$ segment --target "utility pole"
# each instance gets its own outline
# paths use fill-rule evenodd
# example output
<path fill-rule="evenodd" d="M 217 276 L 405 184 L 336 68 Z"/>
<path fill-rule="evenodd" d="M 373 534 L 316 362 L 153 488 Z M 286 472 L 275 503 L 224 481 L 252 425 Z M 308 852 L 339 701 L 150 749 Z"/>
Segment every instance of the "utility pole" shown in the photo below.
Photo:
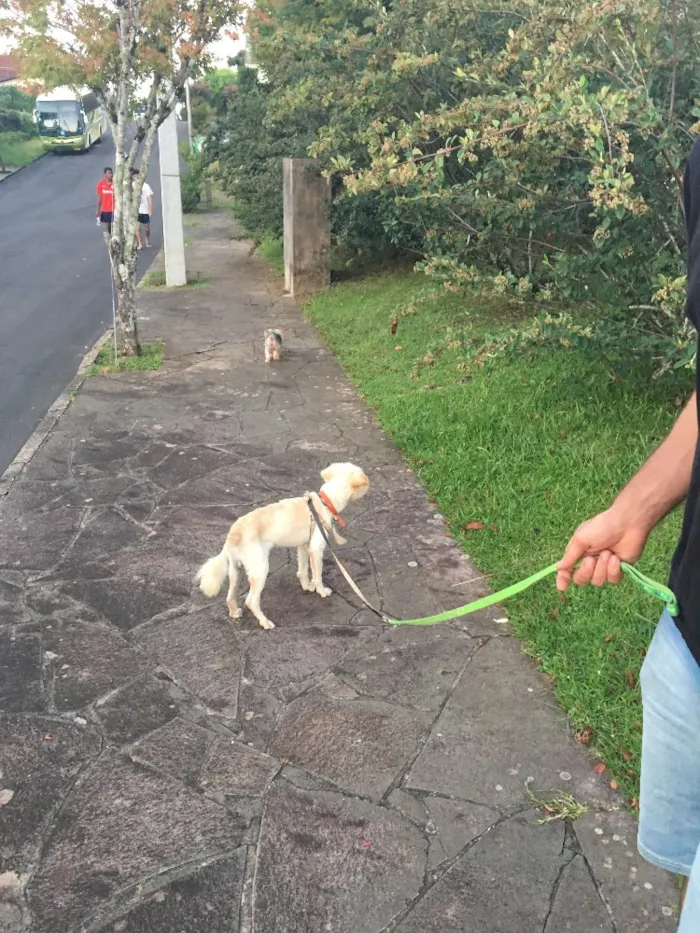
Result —
<path fill-rule="evenodd" d="M 160 171 L 166 282 L 167 287 L 182 286 L 187 284 L 180 182 L 180 167 L 177 136 L 177 118 L 174 110 L 161 125 L 158 131 Z"/>
<path fill-rule="evenodd" d="M 187 114 L 188 132 L 189 148 L 191 154 L 193 150 L 193 129 L 191 105 L 190 83 L 189 78 L 185 84 L 186 106 Z"/>

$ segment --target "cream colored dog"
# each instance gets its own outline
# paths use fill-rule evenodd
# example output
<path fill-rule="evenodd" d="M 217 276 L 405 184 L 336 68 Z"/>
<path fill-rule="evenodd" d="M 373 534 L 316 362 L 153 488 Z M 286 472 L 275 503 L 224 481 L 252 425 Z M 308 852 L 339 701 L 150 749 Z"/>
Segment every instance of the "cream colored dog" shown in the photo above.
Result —
<path fill-rule="evenodd" d="M 204 595 L 211 598 L 218 594 L 227 575 L 229 579 L 227 603 L 231 618 L 238 619 L 243 614 L 236 601 L 238 569 L 242 565 L 248 578 L 249 590 L 245 603 L 265 630 L 275 626 L 264 614 L 260 601 L 269 571 L 269 554 L 273 547 L 297 548 L 299 580 L 303 589 L 327 597 L 333 592 L 323 584 L 322 564 L 326 541 L 312 519 L 308 503 L 304 497 L 294 497 L 259 508 L 238 519 L 231 527 L 222 552 L 209 560 L 198 571 L 197 580 Z M 312 493 L 313 503 L 328 532 L 332 533 L 338 543 L 345 543 L 333 527 L 334 520 L 343 525 L 340 514 L 350 502 L 362 498 L 369 488 L 369 480 L 362 469 L 350 463 L 334 463 L 321 472 L 324 483 L 319 493 Z M 309 580 L 309 563 L 312 575 Z"/>

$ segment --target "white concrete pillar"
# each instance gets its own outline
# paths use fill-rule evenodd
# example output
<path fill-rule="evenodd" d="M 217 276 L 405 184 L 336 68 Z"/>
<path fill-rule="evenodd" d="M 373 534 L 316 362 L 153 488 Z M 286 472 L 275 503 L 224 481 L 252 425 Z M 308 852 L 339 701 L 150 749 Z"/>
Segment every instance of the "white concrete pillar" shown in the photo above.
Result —
<path fill-rule="evenodd" d="M 160 127 L 158 133 L 161 182 L 161 192 L 166 283 L 170 287 L 187 285 L 180 183 L 180 169 L 177 134 L 177 118 L 174 110 Z"/>

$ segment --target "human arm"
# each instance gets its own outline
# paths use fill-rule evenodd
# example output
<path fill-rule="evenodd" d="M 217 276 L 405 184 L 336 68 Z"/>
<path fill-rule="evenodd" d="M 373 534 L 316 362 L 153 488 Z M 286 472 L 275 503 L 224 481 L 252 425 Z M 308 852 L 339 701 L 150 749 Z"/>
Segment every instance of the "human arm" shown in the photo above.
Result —
<path fill-rule="evenodd" d="M 561 590 L 567 589 L 572 580 L 578 585 L 616 583 L 622 579 L 621 560 L 632 564 L 641 556 L 651 529 L 687 495 L 698 436 L 698 418 L 696 396 L 694 392 L 668 436 L 620 493 L 608 509 L 582 524 L 574 533 L 558 566 L 557 587 Z M 575 570 L 576 564 L 582 559 L 581 565 Z"/>
<path fill-rule="evenodd" d="M 97 192 L 97 203 L 95 216 L 98 218 L 100 217 L 101 209 L 101 203 L 102 199 L 101 192 L 99 184 L 98 183 Z"/>

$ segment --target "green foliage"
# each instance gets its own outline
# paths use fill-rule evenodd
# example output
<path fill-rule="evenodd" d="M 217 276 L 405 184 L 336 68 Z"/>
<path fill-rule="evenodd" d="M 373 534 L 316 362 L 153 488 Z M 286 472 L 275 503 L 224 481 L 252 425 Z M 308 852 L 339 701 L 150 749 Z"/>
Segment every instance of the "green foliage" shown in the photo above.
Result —
<path fill-rule="evenodd" d="M 250 15 L 254 52 L 266 83 L 240 89 L 219 120 L 219 160 L 224 180 L 250 230 L 278 235 L 281 227 L 280 157 L 307 154 L 317 157 L 334 180 L 333 235 L 341 245 L 362 251 L 401 250 L 421 260 L 421 269 L 451 289 L 482 282 L 502 293 L 641 306 L 644 325 L 658 335 L 672 335 L 681 359 L 688 343 L 681 329 L 684 284 L 682 194 L 683 160 L 700 125 L 700 72 L 696 66 L 700 36 L 700 6 L 687 0 L 486 0 L 404 0 L 381 4 L 366 0 L 263 0 Z"/>
<path fill-rule="evenodd" d="M 286 156 L 303 156 L 315 137 L 311 127 L 305 127 L 303 121 L 270 119 L 270 88 L 258 81 L 253 69 L 240 69 L 236 98 L 229 102 L 226 117 L 215 126 L 207 143 L 206 158 L 216 164 L 219 181 L 224 191 L 232 197 L 237 218 L 257 240 L 267 234 L 278 239 L 282 234 L 282 158 Z"/>
<path fill-rule="evenodd" d="M 0 133 L 12 133 L 23 139 L 30 139 L 37 136 L 37 130 L 32 118 L 35 98 L 14 87 L 0 87 Z"/>

